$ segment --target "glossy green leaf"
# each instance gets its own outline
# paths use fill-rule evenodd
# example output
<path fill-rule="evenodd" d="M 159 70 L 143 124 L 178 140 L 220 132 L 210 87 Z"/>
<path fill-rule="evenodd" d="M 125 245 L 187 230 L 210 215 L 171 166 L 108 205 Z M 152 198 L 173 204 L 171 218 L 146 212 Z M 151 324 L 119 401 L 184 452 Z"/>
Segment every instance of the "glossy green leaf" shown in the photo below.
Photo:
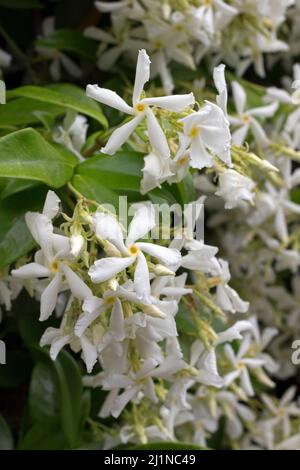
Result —
<path fill-rule="evenodd" d="M 44 113 L 54 118 L 64 113 L 66 109 L 62 106 L 52 104 L 29 98 L 16 98 L 7 102 L 6 105 L 1 107 L 0 120 L 0 127 L 5 128 L 11 127 L 24 126 L 37 123 L 41 121 L 40 115 Z"/>
<path fill-rule="evenodd" d="M 102 112 L 100 107 L 97 102 L 86 96 L 85 91 L 73 85 L 65 84 L 61 84 L 48 87 L 31 86 L 31 85 L 19 87 L 19 88 L 12 90 L 7 93 L 7 98 L 18 97 L 23 97 L 36 100 L 66 108 L 67 109 L 71 109 L 95 119 L 105 128 L 107 128 L 108 124 L 106 119 Z"/>
<path fill-rule="evenodd" d="M 23 193 L 19 193 L 3 201 L 0 201 L 0 268 L 4 267 L 12 263 L 31 250 L 34 246 L 34 241 L 29 231 L 25 222 L 24 216 L 27 211 L 34 211 L 41 210 L 46 193 L 45 188 L 35 188 Z"/>
<path fill-rule="evenodd" d="M 84 57 L 91 59 L 95 59 L 98 46 L 96 41 L 83 35 L 83 34 L 78 31 L 69 29 L 62 29 L 54 31 L 51 35 L 37 40 L 36 42 L 37 46 L 51 48 L 51 49 L 68 51 L 76 53 Z"/>
<path fill-rule="evenodd" d="M 79 433 L 81 423 L 82 413 L 81 403 L 83 395 L 82 377 L 78 366 L 70 354 L 63 350 L 54 364 L 58 379 L 60 399 L 60 405 L 61 423 L 63 431 L 70 447 L 74 448 L 78 445 Z"/>
<path fill-rule="evenodd" d="M 3 187 L 1 184 L 0 195 L 0 199 L 3 200 L 13 195 L 14 194 L 19 193 L 38 186 L 42 183 L 36 181 L 17 179 L 11 178 L 13 179 L 1 178 L 0 179 L 0 184 L 3 183 Z"/>
<path fill-rule="evenodd" d="M 43 362 L 38 362 L 35 366 L 32 374 L 29 392 L 29 396 L 28 400 L 31 418 L 35 421 L 43 422 L 56 419 L 59 417 L 59 398 L 58 387 L 53 366 Z"/>
<path fill-rule="evenodd" d="M 7 424 L 2 415 L 0 415 L 0 450 L 12 450 L 14 446 L 13 438 L 10 430 Z"/>
<path fill-rule="evenodd" d="M 20 442 L 18 446 L 18 450 L 61 450 L 66 448 L 66 441 L 64 435 L 61 430 L 58 423 L 46 422 L 36 422 L 30 429 L 23 437 Z"/>
<path fill-rule="evenodd" d="M 57 188 L 62 186 L 69 181 L 73 173 L 73 169 L 77 162 L 77 158 L 62 147 L 55 147 L 51 145 L 36 131 L 29 128 L 12 133 L 0 139 L 0 177 L 17 178 L 35 180 L 42 182 L 53 188 Z"/>

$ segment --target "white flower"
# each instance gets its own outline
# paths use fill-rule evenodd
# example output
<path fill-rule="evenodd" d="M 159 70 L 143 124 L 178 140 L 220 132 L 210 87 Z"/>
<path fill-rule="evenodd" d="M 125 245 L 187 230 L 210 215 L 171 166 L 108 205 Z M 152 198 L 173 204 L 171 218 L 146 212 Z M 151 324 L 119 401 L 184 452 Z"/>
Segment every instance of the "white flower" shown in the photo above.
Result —
<path fill-rule="evenodd" d="M 72 77 L 79 78 L 82 76 L 82 71 L 77 64 L 64 53 L 63 52 L 45 45 L 38 45 L 36 48 L 39 53 L 43 56 L 51 60 L 50 68 L 49 69 L 51 76 L 55 81 L 59 81 L 61 77 L 61 67 L 63 67 Z M 44 19 L 42 27 L 43 36 L 39 39 L 41 40 L 50 36 L 55 32 L 55 17 L 49 17 Z"/>
<path fill-rule="evenodd" d="M 251 343 L 250 336 L 245 336 L 241 344 L 237 353 L 235 353 L 231 345 L 227 343 L 224 347 L 225 352 L 228 359 L 231 365 L 235 370 L 226 374 L 223 378 L 226 386 L 230 385 L 232 382 L 238 378 L 240 378 L 242 388 L 247 396 L 253 396 L 254 392 L 249 375 L 248 368 L 258 368 L 264 365 L 265 363 L 264 359 L 258 358 L 246 357 L 246 355 L 249 350 Z"/>
<path fill-rule="evenodd" d="M 2 67 L 3 68 L 6 68 L 10 66 L 12 60 L 12 56 L 8 53 L 2 49 L 0 49 L 0 71 Z"/>
<path fill-rule="evenodd" d="M 149 80 L 150 72 L 150 60 L 145 50 L 140 50 L 138 57 L 132 102 L 132 106 L 130 106 L 120 97 L 114 92 L 108 89 L 98 87 L 97 85 L 87 85 L 87 95 L 95 100 L 119 110 L 134 117 L 131 120 L 114 131 L 110 137 L 105 147 L 100 150 L 103 152 L 112 155 L 123 145 L 143 119 L 147 119 L 147 124 L 148 136 L 153 149 L 163 158 L 168 158 L 170 154 L 167 140 L 151 108 L 152 107 L 159 107 L 170 111 L 179 112 L 188 107 L 194 104 L 194 97 L 192 93 L 184 95 L 179 95 L 149 98 L 142 98 L 142 94 L 145 83 Z"/>
<path fill-rule="evenodd" d="M 237 116 L 229 116 L 229 119 L 232 125 L 237 126 L 239 128 L 232 133 L 232 143 L 235 145 L 242 146 L 246 139 L 250 128 L 252 130 L 255 140 L 258 145 L 263 147 L 267 145 L 269 141 L 265 132 L 261 125 L 255 117 L 270 117 L 274 115 L 278 107 L 278 103 L 276 102 L 268 105 L 255 108 L 245 111 L 247 98 L 244 88 L 237 82 L 235 80 L 232 84 L 233 99 L 237 113 Z"/>
<path fill-rule="evenodd" d="M 67 113 L 62 125 L 55 129 L 52 135 L 54 141 L 65 146 L 67 148 L 78 157 L 81 162 L 83 158 L 80 152 L 86 140 L 87 133 L 88 127 L 88 123 L 86 117 L 81 115 L 75 115 L 75 117 L 73 113 Z"/>
<path fill-rule="evenodd" d="M 116 219 L 112 216 L 100 213 L 96 214 L 94 218 L 94 223 L 96 235 L 101 239 L 107 240 L 113 244 L 119 252 L 119 256 L 108 257 L 97 260 L 89 270 L 89 274 L 93 282 L 98 283 L 106 281 L 112 278 L 117 274 L 135 263 L 134 278 L 134 284 L 137 295 L 146 302 L 150 295 L 150 286 L 149 273 L 146 259 L 143 253 L 144 252 L 157 259 L 163 264 L 170 266 L 179 264 L 181 258 L 180 251 L 151 243 L 139 242 L 136 241 L 144 237 L 155 227 L 155 214 L 154 207 L 150 204 L 137 204 L 135 214 L 130 224 L 127 238 L 124 244 L 122 231 Z"/>
<path fill-rule="evenodd" d="M 51 219 L 58 213 L 59 207 L 59 199 L 52 191 L 48 191 L 42 214 L 30 212 L 26 214 L 26 223 L 32 235 L 36 242 L 41 248 L 35 255 L 35 261 L 12 271 L 12 275 L 21 279 L 37 279 L 44 278 L 48 280 L 47 285 L 41 296 L 40 319 L 42 321 L 47 319 L 51 314 L 55 308 L 59 292 L 67 288 L 70 289 L 74 297 L 82 300 L 92 295 L 91 290 L 83 281 L 69 266 L 69 260 L 73 260 L 70 251 L 70 246 L 69 239 L 62 235 L 54 233 Z"/>
<path fill-rule="evenodd" d="M 175 174 L 170 171 L 171 160 L 162 158 L 154 152 L 152 152 L 147 155 L 144 158 L 143 178 L 141 184 L 141 194 L 144 194 L 156 187 L 160 187 L 163 182 L 169 179 Z"/>
<path fill-rule="evenodd" d="M 228 165 L 231 166 L 230 148 L 231 138 L 228 122 L 221 108 L 213 103 L 207 102 L 200 110 L 189 115 L 181 120 L 184 127 L 184 133 L 181 137 L 182 145 L 179 150 L 178 155 L 183 156 L 187 151 L 190 157 L 190 165 L 194 168 L 200 169 L 213 166 L 213 157 L 217 156 Z"/>
<path fill-rule="evenodd" d="M 249 307 L 249 303 L 242 300 L 234 289 L 227 285 L 231 277 L 228 264 L 225 260 L 219 258 L 219 274 L 221 278 L 221 283 L 217 285 L 216 298 L 216 302 L 219 307 L 225 311 L 228 311 L 232 313 L 240 312 L 243 313 L 247 312 Z"/>
<path fill-rule="evenodd" d="M 225 202 L 225 209 L 231 209 L 240 206 L 244 201 L 248 202 L 253 203 L 254 195 L 253 190 L 255 187 L 254 181 L 232 169 L 228 169 L 219 175 L 219 189 L 215 194 L 224 198 Z"/>

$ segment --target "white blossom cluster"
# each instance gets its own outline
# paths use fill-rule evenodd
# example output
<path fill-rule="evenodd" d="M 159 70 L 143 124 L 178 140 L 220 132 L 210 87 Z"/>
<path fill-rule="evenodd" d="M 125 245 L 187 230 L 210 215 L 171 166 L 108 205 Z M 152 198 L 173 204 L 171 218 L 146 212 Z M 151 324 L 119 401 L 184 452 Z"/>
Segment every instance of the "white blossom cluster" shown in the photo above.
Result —
<path fill-rule="evenodd" d="M 218 63 L 222 60 L 237 70 L 238 74 L 243 74 L 252 63 L 258 74 L 264 77 L 265 73 L 263 54 L 287 50 L 289 46 L 278 36 L 282 24 L 286 19 L 288 8 L 294 4 L 294 0 L 267 0 L 263 2 L 258 0 L 167 0 L 163 1 L 149 0 L 124 0 L 111 2 L 96 1 L 95 6 L 101 13 L 110 13 L 111 28 L 107 31 L 91 25 L 85 32 L 87 36 L 100 41 L 98 66 L 104 70 L 108 70 L 123 56 L 135 57 L 139 48 L 145 48 L 150 52 L 153 62 L 153 76 L 159 75 L 166 92 L 171 92 L 175 86 L 170 68 L 171 61 L 195 70 L 205 55 L 213 59 L 213 63 Z"/>
<path fill-rule="evenodd" d="M 231 97 L 227 91 L 223 63 L 213 70 L 213 80 L 218 93 L 215 100 L 197 102 L 193 93 L 151 97 L 143 90 L 150 77 L 150 58 L 143 48 L 138 55 L 131 105 L 111 90 L 94 85 L 87 85 L 88 96 L 123 113 L 125 117 L 119 127 L 110 130 L 100 152 L 113 156 L 125 143 L 144 153 L 144 162 L 141 195 L 166 183 L 181 182 L 190 171 L 200 196 L 186 210 L 204 200 L 215 245 L 208 245 L 188 231 L 167 240 L 152 237 L 153 229 L 159 229 L 153 205 L 148 201 L 136 203 L 127 234 L 118 218 L 98 204 L 79 195 L 73 214 L 65 214 L 56 193 L 48 192 L 42 213 L 26 213 L 26 223 L 38 247 L 33 260 L 26 264 L 17 263 L 10 276 L 5 271 L 0 281 L 0 302 L 8 311 L 22 284 L 40 303 L 40 320 L 44 321 L 55 314 L 61 326 L 47 328 L 41 339 L 40 346 L 49 346 L 51 359 L 55 360 L 62 348 L 67 347 L 80 354 L 88 374 L 84 379 L 86 386 L 101 388 L 107 394 L 98 416 L 119 418 L 111 428 L 102 427 L 104 446 L 110 448 L 120 444 L 165 440 L 191 441 L 200 446 L 210 446 L 210 438 L 224 425 L 223 442 L 236 449 L 291 449 L 300 447 L 300 408 L 293 386 L 279 400 L 270 394 L 275 378 L 285 378 L 294 374 L 290 347 L 293 339 L 299 337 L 300 261 L 299 204 L 292 199 L 300 179 L 300 170 L 292 163 L 300 161 L 300 112 L 295 90 L 255 87 L 255 101 L 243 81 L 231 82 Z M 245 46 L 253 12 L 262 7 L 257 1 L 161 2 L 110 2 L 109 7 L 97 1 L 98 9 L 112 8 L 112 27 L 131 35 L 123 38 L 126 47 L 133 41 L 140 48 L 139 34 L 145 35 L 144 43 L 150 49 L 155 74 L 160 57 L 166 74 L 169 61 L 189 57 L 193 60 L 195 51 L 204 47 L 217 53 L 218 43 L 230 34 L 228 46 L 236 61 L 242 57 L 249 63 L 255 58 L 259 68 L 268 37 L 256 21 L 253 48 Z M 83 159 L 82 149 L 87 137 L 88 123 L 85 117 L 67 113 L 62 123 L 53 129 L 52 138 Z M 290 2 L 263 2 L 264 13 L 259 18 L 272 37 L 272 44 L 279 45 L 275 35 Z M 100 57 L 117 57 L 127 51 L 106 33 L 92 30 L 101 40 L 114 45 Z M 157 33 L 163 39 L 167 27 L 168 57 L 163 46 L 157 51 L 151 43 Z M 183 30 L 170 37 L 169 29 L 182 24 Z M 202 29 L 187 22 L 202 20 Z M 244 29 L 238 41 L 232 33 Z M 297 80 L 300 67 L 296 64 L 293 69 Z M 151 29 L 153 37 L 144 34 Z"/>

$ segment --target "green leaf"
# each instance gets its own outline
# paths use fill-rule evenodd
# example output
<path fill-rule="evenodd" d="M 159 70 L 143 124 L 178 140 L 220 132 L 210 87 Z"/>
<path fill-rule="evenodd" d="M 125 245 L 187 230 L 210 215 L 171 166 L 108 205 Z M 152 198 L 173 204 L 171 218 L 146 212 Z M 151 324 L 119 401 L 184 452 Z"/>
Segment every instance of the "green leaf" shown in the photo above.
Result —
<path fill-rule="evenodd" d="M 64 436 L 62 432 L 59 427 L 58 423 L 44 422 L 39 422 L 34 424 L 30 430 L 25 434 L 18 446 L 18 450 L 60 450 L 66 448 L 66 441 Z"/>
<path fill-rule="evenodd" d="M 37 46 L 49 48 L 57 50 L 63 50 L 77 53 L 78 54 L 89 59 L 95 59 L 98 45 L 96 41 L 83 35 L 83 34 L 75 30 L 62 29 L 54 31 L 54 33 L 46 37 L 37 40 L 36 43 Z"/>
<path fill-rule="evenodd" d="M 193 444 L 181 442 L 159 442 L 155 443 L 151 443 L 143 445 L 138 446 L 130 447 L 130 450 L 209 450 L 209 449 L 202 447 L 197 446 Z"/>
<path fill-rule="evenodd" d="M 0 450 L 12 450 L 14 446 L 13 439 L 11 432 L 7 424 L 2 415 L 0 415 Z"/>
<path fill-rule="evenodd" d="M 104 128 L 108 128 L 108 124 L 106 119 L 102 112 L 100 107 L 97 102 L 86 96 L 85 91 L 73 85 L 65 84 L 60 84 L 58 85 L 54 85 L 50 87 L 29 86 L 23 86 L 8 92 L 6 97 L 9 99 L 15 97 L 23 97 L 66 108 L 67 109 L 71 109 L 88 116 L 98 121 Z"/>
<path fill-rule="evenodd" d="M 0 120 L 0 127 L 5 128 L 21 126 L 24 126 L 37 123 L 41 121 L 40 116 L 41 114 L 47 114 L 53 117 L 57 117 L 65 112 L 65 107 L 40 101 L 36 99 L 26 98 L 16 98 L 7 102 L 6 105 L 1 107 Z"/>
<path fill-rule="evenodd" d="M 143 154 L 131 151 L 121 151 L 112 156 L 101 154 L 90 158 L 77 167 L 75 174 L 82 176 L 93 178 L 99 183 L 113 190 L 125 193 L 127 191 L 135 191 L 139 192 L 140 186 L 140 181 L 142 176 L 143 158 Z"/>
<path fill-rule="evenodd" d="M 39 186 L 41 183 L 37 181 L 24 180 L 18 179 L 14 179 L 0 178 L 0 185 L 3 181 L 3 188 L 0 192 L 0 199 L 3 200 L 17 193 Z"/>
<path fill-rule="evenodd" d="M 35 366 L 33 371 L 30 385 L 28 402 L 31 416 L 34 421 L 45 422 L 49 420 L 53 421 L 54 419 L 58 419 L 59 415 L 59 396 L 57 382 L 52 364 L 48 364 L 43 362 L 38 362 Z"/>
<path fill-rule="evenodd" d="M 60 400 L 61 425 L 69 445 L 71 448 L 75 448 L 78 444 L 79 435 L 82 415 L 82 409 L 81 405 L 83 394 L 83 388 L 81 374 L 78 366 L 70 354 L 63 350 L 54 364 L 58 379 L 59 386 Z"/>
<path fill-rule="evenodd" d="M 29 231 L 25 222 L 24 215 L 28 210 L 36 211 L 41 209 L 45 198 L 46 192 L 44 188 L 34 188 L 32 190 L 16 194 L 12 196 L 4 201 L 0 201 L 0 268 L 4 267 L 12 263 L 31 250 L 34 246 L 34 241 Z"/>
<path fill-rule="evenodd" d="M 0 6 L 3 7 L 11 9 L 38 9 L 43 8 L 43 7 L 39 1 L 37 0 L 0 0 Z"/>
<path fill-rule="evenodd" d="M 77 162 L 77 158 L 62 147 L 50 145 L 37 131 L 29 128 L 12 133 L 0 139 L 0 177 L 19 178 L 41 181 L 51 187 L 56 188 L 60 187 L 69 181 L 73 173 L 73 169 Z"/>
<path fill-rule="evenodd" d="M 107 203 L 111 204 L 116 208 L 118 205 L 118 195 L 126 195 L 130 202 L 142 200 L 149 198 L 154 203 L 168 203 L 172 204 L 181 197 L 175 184 L 173 189 L 173 187 L 163 185 L 161 189 L 157 188 L 143 197 L 140 193 L 140 187 L 142 175 L 142 169 L 144 165 L 143 154 L 129 150 L 122 150 L 111 156 L 102 154 L 94 156 L 83 162 L 77 166 L 72 182 L 75 188 L 82 194 L 89 199 L 93 199 L 102 204 Z"/>

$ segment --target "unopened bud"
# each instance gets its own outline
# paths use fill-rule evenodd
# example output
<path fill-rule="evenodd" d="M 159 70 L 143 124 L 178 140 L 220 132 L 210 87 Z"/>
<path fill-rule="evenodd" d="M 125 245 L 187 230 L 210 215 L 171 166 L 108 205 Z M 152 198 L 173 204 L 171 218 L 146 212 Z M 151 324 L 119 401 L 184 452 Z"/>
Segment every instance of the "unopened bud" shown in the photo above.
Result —
<path fill-rule="evenodd" d="M 71 235 L 70 241 L 71 249 L 71 254 L 75 257 L 77 257 L 80 253 L 83 247 L 84 243 L 84 239 L 82 235 L 78 234 L 73 234 L 75 235 Z"/>

